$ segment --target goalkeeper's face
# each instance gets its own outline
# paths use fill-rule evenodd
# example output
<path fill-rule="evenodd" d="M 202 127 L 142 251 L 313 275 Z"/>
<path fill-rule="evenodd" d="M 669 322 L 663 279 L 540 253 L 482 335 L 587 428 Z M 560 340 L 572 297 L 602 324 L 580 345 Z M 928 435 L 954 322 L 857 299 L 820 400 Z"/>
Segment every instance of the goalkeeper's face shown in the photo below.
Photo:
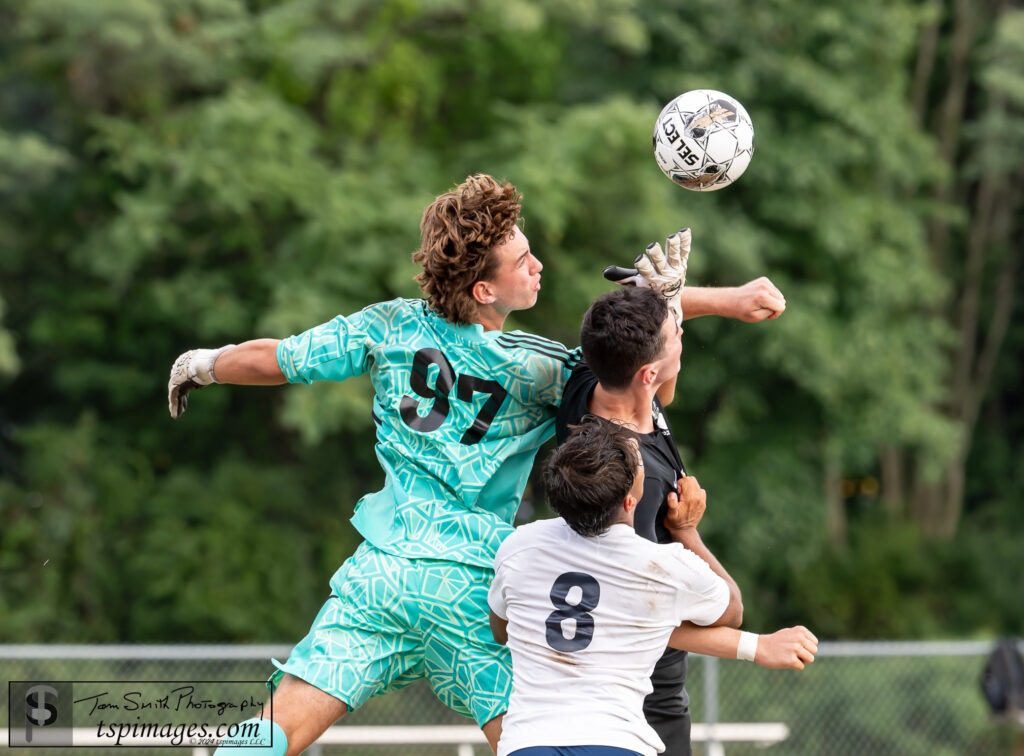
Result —
<path fill-rule="evenodd" d="M 481 303 L 492 307 L 503 316 L 513 311 L 528 309 L 536 304 L 540 286 L 542 263 L 531 253 L 528 239 L 519 228 L 515 227 L 512 236 L 506 241 L 492 248 L 491 253 L 496 259 L 495 272 L 480 288 Z"/>

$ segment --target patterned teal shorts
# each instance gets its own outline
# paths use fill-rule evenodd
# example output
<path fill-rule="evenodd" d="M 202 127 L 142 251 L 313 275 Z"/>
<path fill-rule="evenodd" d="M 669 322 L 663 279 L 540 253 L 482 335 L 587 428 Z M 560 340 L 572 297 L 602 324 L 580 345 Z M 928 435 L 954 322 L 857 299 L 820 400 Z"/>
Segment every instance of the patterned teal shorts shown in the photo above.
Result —
<path fill-rule="evenodd" d="M 332 593 L 316 617 L 307 636 L 295 646 L 285 664 L 274 661 L 279 670 L 270 680 L 275 686 L 287 672 L 344 701 L 352 711 L 373 696 L 403 687 L 425 677 L 441 702 L 482 725 L 506 710 L 512 682 L 511 661 L 507 648 L 494 642 L 489 626 L 487 593 L 494 571 L 453 562 L 403 558 L 379 550 L 364 542 L 331 579 Z"/>

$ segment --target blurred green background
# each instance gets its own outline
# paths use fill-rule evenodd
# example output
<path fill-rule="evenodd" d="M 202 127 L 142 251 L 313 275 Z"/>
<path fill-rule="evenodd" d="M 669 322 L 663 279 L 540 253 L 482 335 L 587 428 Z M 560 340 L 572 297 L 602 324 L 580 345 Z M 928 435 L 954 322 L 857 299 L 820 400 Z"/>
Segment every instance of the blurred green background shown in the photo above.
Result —
<path fill-rule="evenodd" d="M 1021 539 L 1024 534 L 1024 304 L 1016 292 L 1024 233 L 1024 8 L 1010 0 L 863 0 L 855 4 L 809 0 L 383 0 L 4 0 L 0 19 L 0 642 L 297 641 L 327 593 L 327 578 L 358 543 L 348 518 L 358 497 L 383 483 L 374 455 L 369 382 L 267 389 L 211 388 L 193 396 L 190 413 L 173 423 L 166 410 L 167 371 L 178 352 L 261 336 L 282 337 L 381 299 L 418 294 L 413 278 L 420 212 L 433 197 L 475 171 L 508 178 L 523 191 L 526 231 L 546 270 L 540 304 L 509 323 L 575 345 L 580 314 L 606 286 L 599 271 L 683 226 L 695 229 L 688 283 L 729 286 L 766 274 L 784 291 L 789 308 L 780 320 L 755 326 L 709 317 L 687 323 L 679 391 L 670 412 L 688 468 L 710 493 L 703 536 L 744 589 L 747 625 L 755 631 L 800 621 L 824 639 L 978 637 L 1022 633 Z M 757 152 L 740 183 L 712 195 L 685 192 L 660 175 L 649 146 L 654 118 L 667 100 L 694 87 L 720 89 L 740 99 L 755 121 Z M 533 486 L 523 514 L 549 514 Z"/>

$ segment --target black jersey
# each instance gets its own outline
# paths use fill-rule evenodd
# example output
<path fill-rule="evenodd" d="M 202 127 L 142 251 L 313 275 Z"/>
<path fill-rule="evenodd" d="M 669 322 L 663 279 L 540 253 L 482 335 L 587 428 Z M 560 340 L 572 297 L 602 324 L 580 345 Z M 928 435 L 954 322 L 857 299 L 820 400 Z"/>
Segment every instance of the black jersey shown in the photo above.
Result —
<path fill-rule="evenodd" d="M 635 510 L 634 525 L 637 533 L 646 539 L 660 543 L 670 543 L 673 539 L 663 523 L 667 511 L 667 495 L 676 489 L 678 478 L 685 473 L 669 424 L 659 400 L 654 396 L 652 406 L 652 418 L 655 429 L 652 433 L 637 433 L 645 469 L 644 493 Z M 667 747 L 665 754 L 690 753 L 688 697 L 685 690 L 687 653 L 669 647 L 656 665 L 651 677 L 654 691 L 644 701 L 645 718 L 658 732 Z M 586 363 L 580 363 L 573 371 L 565 387 L 556 421 L 557 442 L 564 443 L 570 432 L 569 426 L 578 423 L 589 412 L 588 405 L 598 380 Z M 678 736 L 680 725 L 684 725 L 685 737 Z"/>
<path fill-rule="evenodd" d="M 655 396 L 652 403 L 652 414 L 655 430 L 649 433 L 637 433 L 644 465 L 645 478 L 643 497 L 637 505 L 634 517 L 634 526 L 637 533 L 648 540 L 660 543 L 672 543 L 672 538 L 663 523 L 667 510 L 667 497 L 669 492 L 675 491 L 678 479 L 685 472 L 661 403 Z M 581 363 L 573 371 L 565 387 L 556 423 L 557 443 L 563 443 L 569 435 L 569 426 L 578 423 L 588 412 L 589 401 L 598 382 L 596 377 L 589 367 Z"/>

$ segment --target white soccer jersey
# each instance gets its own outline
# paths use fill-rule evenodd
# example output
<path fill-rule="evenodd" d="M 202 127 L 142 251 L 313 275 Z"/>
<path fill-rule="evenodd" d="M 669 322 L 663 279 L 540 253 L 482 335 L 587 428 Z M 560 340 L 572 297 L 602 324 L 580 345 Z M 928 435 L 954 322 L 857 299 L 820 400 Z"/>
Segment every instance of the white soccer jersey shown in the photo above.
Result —
<path fill-rule="evenodd" d="M 643 699 L 651 690 L 650 673 L 665 649 L 672 630 L 686 619 L 702 626 L 715 622 L 730 603 L 728 586 L 702 559 L 679 544 L 657 544 L 638 537 L 630 526 L 618 523 L 600 536 L 585 538 L 575 533 L 561 517 L 520 526 L 498 549 L 489 600 L 490 608 L 508 623 L 509 646 L 513 662 L 513 689 L 498 749 L 499 756 L 530 746 L 606 745 L 633 750 L 651 756 L 665 748 L 642 714 Z"/>

